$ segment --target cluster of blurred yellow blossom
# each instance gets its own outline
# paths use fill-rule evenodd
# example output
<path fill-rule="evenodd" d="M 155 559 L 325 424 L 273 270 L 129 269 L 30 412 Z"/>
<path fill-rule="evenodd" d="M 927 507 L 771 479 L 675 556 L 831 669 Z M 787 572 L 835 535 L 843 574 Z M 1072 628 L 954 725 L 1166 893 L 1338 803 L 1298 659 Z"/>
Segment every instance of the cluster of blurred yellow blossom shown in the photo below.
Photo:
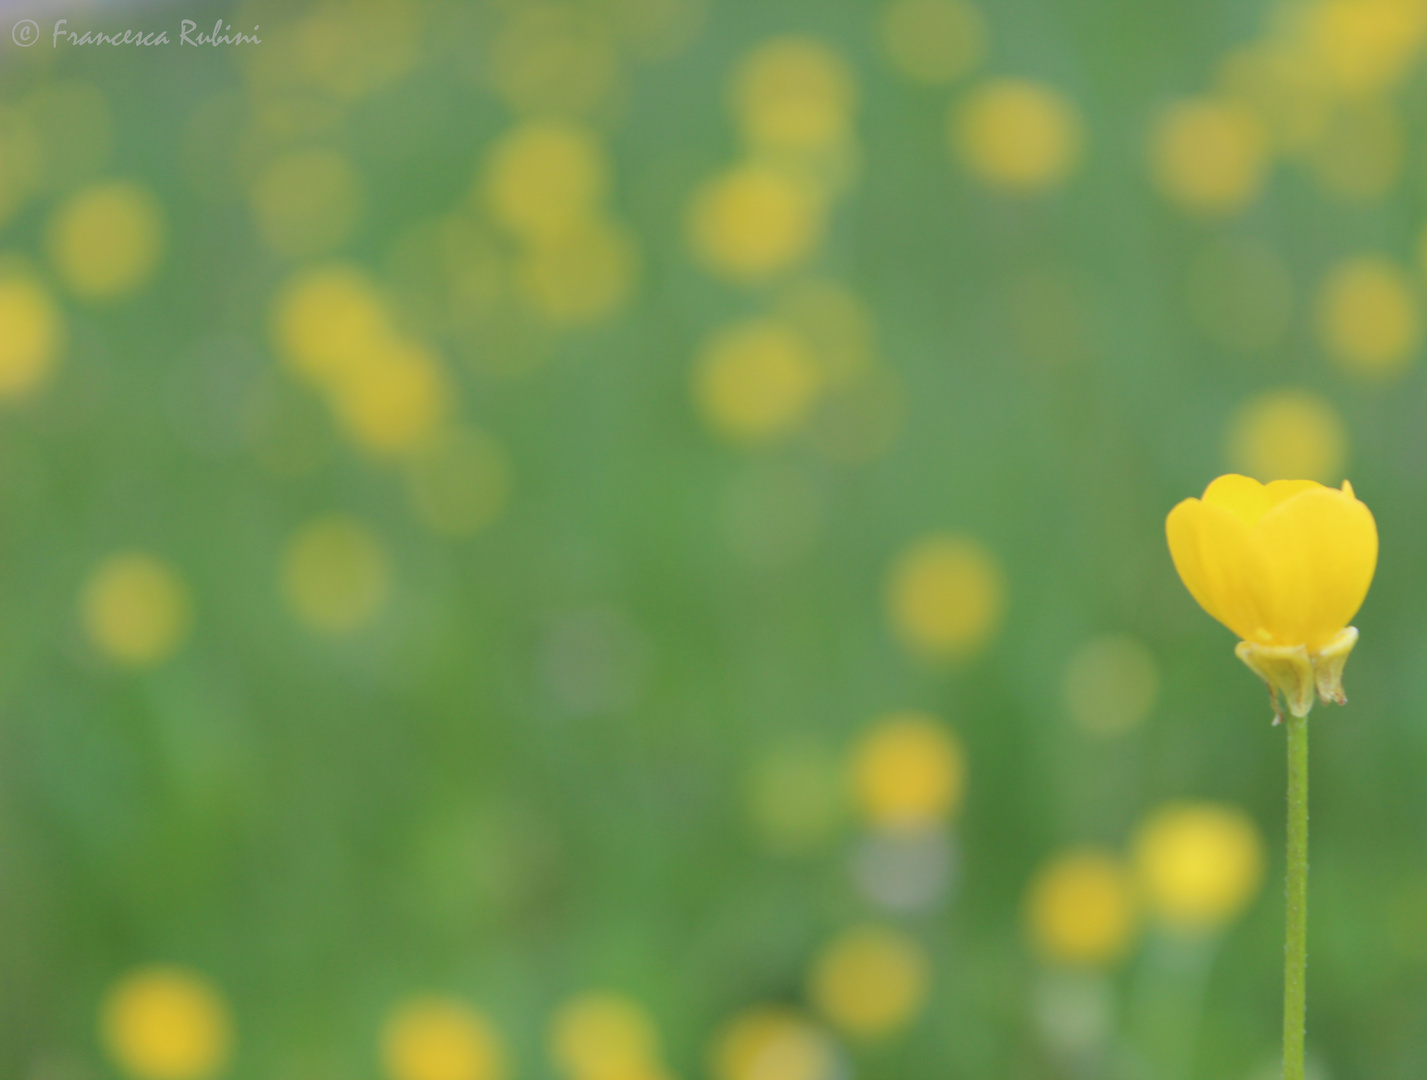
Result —
<path fill-rule="evenodd" d="M 95 302 L 119 299 L 146 285 L 158 269 L 166 242 L 164 216 L 157 198 L 138 182 L 115 180 L 99 183 L 78 191 L 58 207 L 49 222 L 48 243 L 50 258 L 59 277 L 78 297 Z"/>
<path fill-rule="evenodd" d="M 60 357 L 65 339 L 62 317 L 50 293 L 36 276 L 20 266 L 0 266 L 0 401 L 25 398 L 43 386 Z"/>
<path fill-rule="evenodd" d="M 1407 139 L 1395 99 L 1427 46 L 1427 7 L 1418 0 L 1307 0 L 1268 13 L 1262 34 L 1226 55 L 1203 95 L 1167 105 L 1153 121 L 1150 133 L 1150 174 L 1167 200 L 1192 213 L 1213 216 L 1240 212 L 1260 196 L 1275 159 L 1295 161 L 1307 168 L 1329 195 L 1359 200 L 1381 197 L 1399 182 Z"/>
<path fill-rule="evenodd" d="M 900 1031 L 914 1021 L 926 1002 L 930 979 L 930 964 L 919 944 L 905 932 L 879 925 L 864 925 L 845 930 L 825 946 L 815 960 L 809 983 L 809 994 L 819 1011 L 836 1027 L 857 1039 L 882 1039 Z"/>
<path fill-rule="evenodd" d="M 377 458 L 398 460 L 406 469 L 409 495 L 420 518 L 435 531 L 452 536 L 470 535 L 494 521 L 504 508 L 509 488 L 509 468 L 504 453 L 488 435 L 454 419 L 456 403 L 449 373 L 433 352 L 397 330 L 389 305 L 363 270 L 342 264 L 307 270 L 291 280 L 277 300 L 273 327 L 279 348 L 289 367 L 321 395 L 350 438 Z"/>
<path fill-rule="evenodd" d="M 529 121 L 508 131 L 489 148 L 477 191 L 477 206 L 510 236 L 516 248 L 512 273 L 515 289 L 535 312 L 559 325 L 576 325 L 599 321 L 628 304 L 636 285 L 639 261 L 633 235 L 609 214 L 611 170 L 605 149 L 593 129 L 565 120 Z"/>
<path fill-rule="evenodd" d="M 754 1007 L 734 1017 L 717 1035 L 712 1051 L 710 1066 L 714 1080 L 836 1080 L 844 1068 L 842 1056 L 834 1042 L 821 1028 L 797 1011 L 783 1006 L 768 1005 Z"/>
<path fill-rule="evenodd" d="M 456 998 L 431 996 L 407 1000 L 391 1011 L 384 1022 L 381 1034 L 381 1057 L 386 1080 L 504 1080 L 508 1074 L 506 1049 L 499 1034 L 489 1019 L 475 1008 Z"/>
<path fill-rule="evenodd" d="M 1238 807 L 1214 803 L 1172 803 L 1157 809 L 1140 827 L 1134 839 L 1133 858 L 1136 878 L 1148 912 L 1167 926 L 1180 931 L 1205 932 L 1221 928 L 1239 916 L 1258 894 L 1264 873 L 1264 845 L 1260 831 L 1252 819 Z"/>
<path fill-rule="evenodd" d="M 1301 388 L 1267 392 L 1242 404 L 1228 430 L 1226 457 L 1231 469 L 1265 482 L 1303 477 L 1327 483 L 1342 479 L 1349 443 L 1345 424 L 1333 405 L 1324 396 Z"/>
<path fill-rule="evenodd" d="M 179 967 L 157 966 L 138 969 L 125 975 L 108 990 L 101 1007 L 101 1034 L 105 1049 L 116 1070 L 132 1080 L 217 1080 L 227 1072 L 233 1044 L 233 1024 L 228 1006 L 217 988 L 199 973 Z"/>
<path fill-rule="evenodd" d="M 894 561 L 888 585 L 887 607 L 893 629 L 911 651 L 935 659 L 962 659 L 972 656 L 986 646 L 1000 627 L 1006 604 L 1006 586 L 999 560 L 983 543 L 966 535 L 946 534 L 927 537 L 910 546 Z"/>
<path fill-rule="evenodd" d="M 1105 737 L 1119 735 L 1140 725 L 1149 717 L 1156 703 L 1159 689 L 1159 669 L 1154 657 L 1142 642 L 1128 635 L 1105 635 L 1086 642 L 1071 658 L 1064 671 L 1063 696 L 1066 710 L 1074 723 L 1089 734 Z"/>
<path fill-rule="evenodd" d="M 889 0 L 882 8 L 879 19 L 883 50 L 897 70 L 908 79 L 926 85 L 940 85 L 967 76 L 982 62 L 986 54 L 988 33 L 984 16 L 969 0 Z"/>
<path fill-rule="evenodd" d="M 1349 373 L 1373 377 L 1386 377 L 1400 374 L 1415 359 L 1422 342 L 1423 322 L 1420 294 L 1402 267 L 1385 256 L 1365 255 L 1353 257 L 1333 268 L 1320 287 L 1317 312 L 1321 342 L 1330 358 Z"/>
<path fill-rule="evenodd" d="M 328 516 L 307 522 L 291 538 L 284 553 L 282 567 L 282 591 L 290 607 L 299 620 L 312 629 L 329 634 L 347 634 L 366 626 L 380 611 L 390 590 L 390 562 L 382 545 L 366 526 L 346 516 Z"/>
<path fill-rule="evenodd" d="M 1138 924 L 1138 905 L 1132 875 L 1119 858 L 1107 850 L 1086 847 L 1069 849 L 1053 857 L 1038 870 L 1028 889 L 1025 912 L 1028 934 L 1038 954 L 1051 964 L 1105 966 L 1121 959 L 1131 946 Z"/>
<path fill-rule="evenodd" d="M 1068 180 L 1080 163 L 1084 142 L 1083 123 L 1077 108 L 1062 92 L 1039 82 L 1018 78 L 994 78 L 972 88 L 952 106 L 949 129 L 952 149 L 974 176 L 991 187 L 1017 193 L 1036 193 L 1056 188 Z"/>
<path fill-rule="evenodd" d="M 663 1061 L 658 1033 L 652 1018 L 640 1004 L 627 996 L 607 991 L 589 991 L 566 1002 L 555 1012 L 549 1031 L 550 1055 L 566 1080 L 666 1080 L 669 1074 Z"/>
<path fill-rule="evenodd" d="M 689 239 L 695 255 L 711 271 L 739 283 L 758 284 L 797 267 L 811 257 L 823 241 L 833 199 L 851 180 L 857 153 L 855 130 L 857 89 L 850 66 L 833 48 L 812 38 L 788 37 L 766 40 L 748 53 L 735 71 L 730 87 L 730 104 L 744 150 L 744 159 L 704 183 L 693 195 L 688 218 Z"/>
<path fill-rule="evenodd" d="M 191 624 L 191 599 L 182 578 L 164 561 L 143 552 L 121 552 L 108 557 L 92 570 L 82 589 L 80 604 L 83 626 L 94 649 L 111 661 L 133 667 L 151 667 L 169 658 L 183 643 Z"/>
<path fill-rule="evenodd" d="M 864 732 L 853 751 L 852 774 L 856 802 L 862 817 L 876 829 L 915 828 L 952 819 L 961 807 L 965 792 L 966 762 L 961 742 L 950 728 L 930 714 L 910 711 L 889 714 L 877 720 Z"/>

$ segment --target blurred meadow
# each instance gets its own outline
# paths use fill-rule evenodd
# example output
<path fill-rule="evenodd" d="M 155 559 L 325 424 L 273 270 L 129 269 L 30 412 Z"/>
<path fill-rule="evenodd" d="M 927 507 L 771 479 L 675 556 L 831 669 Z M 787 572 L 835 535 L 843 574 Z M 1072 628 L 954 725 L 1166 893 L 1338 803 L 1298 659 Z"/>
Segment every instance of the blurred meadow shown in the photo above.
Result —
<path fill-rule="evenodd" d="M 1316 1080 L 1418 1080 L 1427 1073 L 1427 643 L 1427 566 L 1427 392 L 1421 367 L 1427 244 L 1427 0 L 264 0 L 130 5 L 3 0 L 0 31 L 0 1078 L 66 1080 L 1270 1080 L 1279 1073 L 1284 745 L 1261 687 L 1176 579 L 1162 536 L 1165 512 L 1221 472 L 1353 482 L 1382 530 L 1381 565 L 1347 677 L 1351 706 L 1315 710 L 1308 1048 Z"/>

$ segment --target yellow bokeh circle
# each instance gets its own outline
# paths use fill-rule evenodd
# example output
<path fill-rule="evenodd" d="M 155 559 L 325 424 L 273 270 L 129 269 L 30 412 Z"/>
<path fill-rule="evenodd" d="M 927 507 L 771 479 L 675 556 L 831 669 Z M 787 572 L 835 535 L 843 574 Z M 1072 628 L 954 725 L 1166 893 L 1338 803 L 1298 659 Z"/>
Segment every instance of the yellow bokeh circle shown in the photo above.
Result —
<path fill-rule="evenodd" d="M 752 320 L 719 330 L 705 345 L 693 374 L 696 405 L 710 427 L 732 441 L 747 443 L 765 441 L 787 433 L 804 420 L 822 382 L 817 362 L 806 340 L 785 324 L 770 320 Z"/>
<path fill-rule="evenodd" d="M 429 351 L 412 343 L 393 344 L 349 368 L 331 388 L 336 412 L 350 436 L 362 447 L 378 456 L 394 455 L 412 450 L 437 429 L 451 406 L 451 392 L 445 370 Z"/>
<path fill-rule="evenodd" d="M 627 305 L 634 291 L 638 275 L 639 257 L 630 232 L 605 219 L 590 217 L 572 225 L 562 233 L 530 245 L 515 265 L 515 284 L 532 309 L 556 324 L 582 324 L 601 320 Z"/>
<path fill-rule="evenodd" d="M 1185 209 L 1206 214 L 1226 214 L 1245 207 L 1258 195 L 1263 185 L 1268 164 L 1268 134 L 1255 114 L 1241 105 L 1206 98 L 1179 102 L 1164 111 L 1157 120 L 1151 142 L 1151 172 L 1160 191 L 1169 200 Z"/>
<path fill-rule="evenodd" d="M 982 543 L 965 535 L 932 536 L 913 545 L 896 560 L 891 572 L 887 601 L 892 626 L 908 648 L 934 658 L 963 658 L 975 653 L 991 639 L 1001 624 L 1005 605 L 1005 584 L 998 560 Z"/>
<path fill-rule="evenodd" d="M 757 281 L 788 269 L 806 257 L 820 241 L 823 228 L 824 198 L 814 187 L 791 171 L 756 163 L 735 168 L 711 180 L 696 192 L 690 209 L 689 226 L 691 247 L 707 268 L 738 281 Z"/>
<path fill-rule="evenodd" d="M 229 1008 L 214 984 L 198 973 L 177 967 L 157 966 L 135 970 L 116 983 L 106 994 L 101 1011 L 101 1034 L 108 1056 L 122 1073 L 134 1080 L 211 1080 L 226 1070 L 233 1042 L 233 1026 Z"/>
<path fill-rule="evenodd" d="M 1283 479 L 1313 479 L 1335 486 L 1341 482 L 1347 457 L 1348 439 L 1345 424 L 1331 402 L 1320 394 L 1298 388 L 1270 392 L 1246 402 L 1235 415 L 1228 431 L 1228 459 L 1231 469 L 1265 482 Z"/>
<path fill-rule="evenodd" d="M 603 147 L 590 129 L 570 123 L 544 121 L 515 127 L 494 144 L 488 160 L 484 180 L 484 201 L 495 220 L 512 232 L 528 240 L 551 239 L 600 210 L 609 191 L 610 170 Z"/>
<path fill-rule="evenodd" d="M 188 590 L 179 576 L 165 562 L 142 552 L 125 552 L 109 556 L 96 567 L 83 588 L 81 603 L 82 623 L 93 646 L 108 659 L 136 667 L 151 666 L 166 660 L 180 647 L 190 628 L 191 606 Z"/>
<path fill-rule="evenodd" d="M 63 204 L 50 222 L 48 238 L 50 256 L 60 277 L 75 294 L 90 300 L 110 300 L 130 293 L 147 283 L 159 266 L 165 240 L 164 217 L 158 201 L 148 189 L 131 181 L 108 181 L 81 190 Z"/>
<path fill-rule="evenodd" d="M 570 1080 L 639 1080 L 657 1071 L 659 1058 L 659 1039 L 652 1019 L 642 1006 L 630 998 L 610 992 L 588 992 L 568 1001 L 556 1012 L 549 1035 L 551 1057 Z"/>
<path fill-rule="evenodd" d="M 987 29 L 985 19 L 977 7 L 966 0 L 892 0 L 882 9 L 880 30 L 884 51 L 898 71 L 907 78 L 926 85 L 941 85 L 967 75 L 981 63 L 987 51 Z"/>
<path fill-rule="evenodd" d="M 855 747 L 852 760 L 852 780 L 860 812 L 869 823 L 878 828 L 914 828 L 937 823 L 955 815 L 963 802 L 966 780 L 966 758 L 961 742 L 952 730 L 929 714 L 910 711 L 890 714 L 876 722 Z"/>
<path fill-rule="evenodd" d="M 35 279 L 20 273 L 0 272 L 0 400 L 11 400 L 24 397 L 39 388 L 46 380 L 57 361 L 64 341 L 64 330 L 60 315 L 49 293 Z"/>
<path fill-rule="evenodd" d="M 825 1034 L 796 1012 L 776 1005 L 751 1009 L 735 1017 L 720 1033 L 713 1048 L 712 1073 L 716 1080 L 834 1080 L 839 1074 L 839 1061 L 834 1046 Z"/>
<path fill-rule="evenodd" d="M 390 568 L 386 554 L 378 539 L 362 524 L 344 516 L 329 516 L 307 523 L 293 536 L 284 555 L 282 581 L 285 597 L 296 615 L 308 627 L 326 633 L 341 634 L 355 631 L 366 625 L 377 615 L 389 591 Z"/>
<path fill-rule="evenodd" d="M 1210 803 L 1175 803 L 1158 809 L 1139 829 L 1134 842 L 1134 863 L 1146 904 L 1164 923 L 1189 932 L 1218 928 L 1238 916 L 1257 894 L 1265 871 L 1262 834 L 1251 818 L 1237 807 Z"/>
<path fill-rule="evenodd" d="M 912 939 L 899 931 L 879 926 L 863 926 L 846 931 L 831 942 L 818 956 L 810 978 L 810 996 L 824 1016 L 835 1026 L 858 1038 L 875 1038 L 889 1036 L 910 1024 L 924 1005 L 929 983 L 929 965 L 922 948 Z"/>
<path fill-rule="evenodd" d="M 386 306 L 368 276 L 355 266 L 335 265 L 308 271 L 290 280 L 279 295 L 274 308 L 274 334 L 281 352 L 292 368 L 310 380 L 327 387 L 341 381 L 349 371 L 395 341 L 395 337 Z"/>
<path fill-rule="evenodd" d="M 1098 849 L 1085 848 L 1066 851 L 1045 864 L 1033 879 L 1027 898 L 1026 915 L 1028 932 L 1037 952 L 1046 960 L 1060 964 L 1100 966 L 1116 961 L 1128 950 L 1136 925 L 1136 906 L 1132 876 L 1112 854 Z"/>
<path fill-rule="evenodd" d="M 839 143 L 849 135 L 857 92 L 850 67 L 827 45 L 810 38 L 788 37 L 765 42 L 752 51 L 736 74 L 732 89 L 732 105 L 744 138 L 754 148 L 815 150 Z"/>
<path fill-rule="evenodd" d="M 387 1080 L 503 1080 L 506 1075 L 505 1052 L 498 1032 L 484 1015 L 462 1002 L 448 998 L 430 997 L 409 1001 L 392 1012 L 384 1022 L 381 1038 L 382 1063 Z"/>
<path fill-rule="evenodd" d="M 1060 92 L 1048 86 L 1022 79 L 995 79 L 980 85 L 952 110 L 951 135 L 954 148 L 971 171 L 989 186 L 1025 193 L 1049 190 L 1065 182 L 1078 165 L 1083 143 L 1082 123 L 1074 104 Z"/>
<path fill-rule="evenodd" d="M 1417 293 L 1398 264 L 1379 256 L 1358 256 L 1343 263 L 1332 271 L 1321 288 L 1318 311 L 1320 335 L 1327 352 L 1340 366 L 1352 372 L 1376 376 L 1390 376 L 1400 373 L 1414 358 L 1422 337 L 1422 313 Z"/>

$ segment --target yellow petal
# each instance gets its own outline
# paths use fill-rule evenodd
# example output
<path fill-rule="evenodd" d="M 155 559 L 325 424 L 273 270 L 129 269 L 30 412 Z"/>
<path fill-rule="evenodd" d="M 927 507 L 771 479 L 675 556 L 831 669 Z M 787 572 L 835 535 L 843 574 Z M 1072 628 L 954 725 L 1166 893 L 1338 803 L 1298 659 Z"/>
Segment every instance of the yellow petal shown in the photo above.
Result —
<path fill-rule="evenodd" d="M 1265 485 L 1252 478 L 1236 474 L 1227 474 L 1216 479 L 1206 488 L 1202 501 L 1209 504 L 1220 506 L 1237 516 L 1247 525 L 1253 526 L 1271 509 L 1302 491 L 1322 487 L 1312 480 L 1278 480 Z"/>
<path fill-rule="evenodd" d="M 1262 554 L 1256 550 L 1256 537 L 1244 521 L 1224 505 L 1190 498 L 1177 505 L 1167 518 L 1166 529 L 1172 559 L 1185 585 L 1203 609 L 1244 640 L 1262 640 L 1264 623 L 1255 583 L 1264 580 Z"/>
<path fill-rule="evenodd" d="M 1260 550 L 1267 552 L 1268 588 L 1264 591 L 1266 624 L 1275 644 L 1305 644 L 1310 652 L 1319 650 L 1344 629 L 1362 604 L 1375 570 L 1379 542 L 1374 519 L 1365 505 L 1344 492 L 1326 488 L 1301 491 L 1265 514 L 1253 531 Z"/>

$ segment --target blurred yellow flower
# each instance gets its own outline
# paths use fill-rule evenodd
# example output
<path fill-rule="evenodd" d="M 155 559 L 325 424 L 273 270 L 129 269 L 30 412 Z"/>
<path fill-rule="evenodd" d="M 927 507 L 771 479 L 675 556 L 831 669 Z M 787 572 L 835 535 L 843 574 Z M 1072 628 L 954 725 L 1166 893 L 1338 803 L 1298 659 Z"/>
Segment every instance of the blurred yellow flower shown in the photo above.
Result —
<path fill-rule="evenodd" d="M 1151 164 L 1156 184 L 1167 198 L 1186 209 L 1207 214 L 1222 214 L 1239 210 L 1251 202 L 1262 188 L 1268 163 L 1268 135 L 1253 112 L 1241 105 L 1209 99 L 1197 99 L 1175 103 L 1158 118 L 1151 144 Z"/>
<path fill-rule="evenodd" d="M 1421 53 L 1427 31 L 1427 8 L 1413 0 L 1318 0 L 1302 9 L 1301 32 L 1311 57 L 1337 90 L 1350 95 L 1364 97 L 1387 90 L 1402 80 Z"/>
<path fill-rule="evenodd" d="M 712 1072 L 715 1080 L 832 1080 L 839 1075 L 839 1063 L 835 1048 L 828 1037 L 796 1012 L 775 1005 L 748 1010 L 733 1019 L 718 1036 L 713 1051 Z"/>
<path fill-rule="evenodd" d="M 743 136 L 751 148 L 815 150 L 839 143 L 849 137 L 857 92 L 851 69 L 841 57 L 827 45 L 809 38 L 787 37 L 764 42 L 750 53 L 736 74 L 732 88 L 732 104 Z"/>
<path fill-rule="evenodd" d="M 506 1071 L 504 1047 L 496 1029 L 482 1013 L 457 1000 L 437 997 L 414 999 L 399 1007 L 387 1017 L 382 1029 L 382 1061 L 388 1080 L 504 1080 Z"/>
<path fill-rule="evenodd" d="M 876 828 L 912 828 L 932 824 L 953 816 L 959 811 L 965 792 L 966 762 L 963 746 L 952 730 L 928 714 L 910 711 L 889 714 L 876 722 L 855 747 L 852 760 L 852 781 L 861 813 Z"/>
<path fill-rule="evenodd" d="M 134 1080 L 210 1080 L 226 1070 L 233 1040 L 231 1015 L 218 989 L 196 972 L 176 967 L 156 966 L 135 970 L 111 987 L 104 998 L 100 1029 L 108 1055 L 118 1069 Z"/>
<path fill-rule="evenodd" d="M 932 657 L 961 658 L 974 654 L 988 642 L 1000 626 L 1005 606 L 1005 584 L 998 560 L 981 542 L 966 536 L 944 535 L 924 539 L 899 556 L 892 570 L 887 601 L 893 629 L 912 650 Z"/>
<path fill-rule="evenodd" d="M 0 272 L 0 401 L 23 398 L 43 384 L 55 364 L 64 341 L 64 331 L 60 315 L 49 293 L 30 276 L 14 271 Z"/>
<path fill-rule="evenodd" d="M 1109 635 L 1093 639 L 1077 650 L 1066 667 L 1063 684 L 1063 696 L 1067 710 L 1073 722 L 1084 731 L 1099 736 L 1117 735 L 1132 729 L 1145 721 L 1155 705 L 1159 687 L 1158 667 L 1150 651 L 1135 638 L 1124 635 Z"/>
<path fill-rule="evenodd" d="M 302 622 L 315 630 L 335 634 L 350 633 L 369 623 L 382 606 L 388 592 L 390 574 L 387 557 L 380 543 L 365 526 L 347 517 L 331 516 L 310 521 L 293 536 L 284 554 L 282 581 L 285 597 Z"/>
<path fill-rule="evenodd" d="M 658 1075 L 660 1054 L 658 1033 L 648 1012 L 635 1000 L 610 992 L 588 992 L 567 1002 L 556 1012 L 549 1035 L 551 1057 L 570 1080 L 644 1080 Z"/>
<path fill-rule="evenodd" d="M 436 430 L 450 408 L 450 390 L 445 372 L 432 354 L 419 346 L 403 343 L 374 354 L 365 362 L 354 365 L 332 389 L 335 409 L 350 435 L 362 446 L 377 455 L 391 455 L 410 451 Z"/>
<path fill-rule="evenodd" d="M 1250 400 L 1235 415 L 1228 434 L 1228 455 L 1231 465 L 1239 471 L 1265 481 L 1304 477 L 1326 482 L 1342 477 L 1347 451 L 1347 433 L 1344 423 L 1331 403 L 1321 395 L 1306 390 L 1289 389 L 1271 392 Z"/>
<path fill-rule="evenodd" d="M 48 238 L 50 256 L 64 283 L 79 296 L 93 300 L 110 300 L 131 292 L 147 283 L 157 268 L 162 254 L 165 230 L 161 206 L 147 188 L 130 181 L 107 181 L 82 190 L 62 205 L 50 222 Z"/>
<path fill-rule="evenodd" d="M 981 63 L 987 51 L 987 31 L 985 19 L 977 7 L 966 0 L 891 0 L 882 11 L 880 26 L 883 48 L 894 66 L 908 79 L 928 85 L 944 84 L 967 75 Z"/>
<path fill-rule="evenodd" d="M 499 518 L 508 503 L 511 481 L 508 458 L 498 443 L 486 433 L 470 427 L 445 427 L 416 445 L 406 462 L 409 494 L 421 522 L 438 534 L 455 537 L 473 536 Z"/>
<path fill-rule="evenodd" d="M 521 125 L 504 134 L 492 147 L 487 161 L 482 192 L 486 204 L 496 222 L 528 241 L 550 240 L 600 212 L 609 192 L 610 170 L 604 149 L 592 130 L 572 123 L 544 120 Z"/>
<path fill-rule="evenodd" d="M 800 335 L 779 322 L 759 319 L 735 324 L 716 332 L 704 346 L 694 372 L 694 391 L 698 408 L 711 428 L 733 441 L 749 443 L 764 441 L 786 434 L 804 418 L 820 386 L 822 377 L 809 345 Z"/>
<path fill-rule="evenodd" d="M 165 563 L 145 553 L 127 552 L 109 556 L 91 574 L 81 594 L 82 621 L 93 646 L 109 659 L 132 666 L 152 666 L 165 660 L 179 648 L 188 632 L 191 619 L 191 607 L 188 590 L 176 573 Z"/>
<path fill-rule="evenodd" d="M 260 236 L 271 251 L 290 258 L 303 258 L 327 253 L 349 239 L 361 215 L 364 199 L 361 179 L 349 158 L 332 149 L 309 149 L 287 154 L 268 165 L 258 177 L 250 197 Z"/>
<path fill-rule="evenodd" d="M 1422 318 L 1419 301 L 1402 270 L 1394 262 L 1378 256 L 1359 256 L 1339 265 L 1325 281 L 1319 299 L 1319 326 L 1323 343 L 1330 356 L 1346 370 L 1371 375 L 1393 375 L 1402 371 L 1413 358 L 1421 342 Z"/>
<path fill-rule="evenodd" d="M 572 324 L 594 322 L 611 314 L 627 304 L 635 288 L 639 259 L 631 233 L 607 220 L 592 217 L 574 225 L 557 236 L 531 244 L 515 265 L 516 284 L 533 309 L 555 323 Z"/>
<path fill-rule="evenodd" d="M 821 194 L 793 173 L 765 165 L 751 164 L 738 167 L 710 181 L 696 192 L 690 207 L 689 226 L 692 249 L 709 269 L 739 281 L 757 281 L 787 269 L 806 257 L 822 238 L 824 208 Z"/>
<path fill-rule="evenodd" d="M 1241 638 L 1236 654 L 1277 693 L 1281 691 L 1295 717 L 1308 714 L 1315 686 L 1321 699 L 1342 701 L 1341 671 L 1357 633 L 1347 625 L 1362 603 L 1375 571 L 1378 543 L 1375 519 L 1345 480 L 1341 492 L 1307 480 L 1278 480 L 1267 485 L 1232 473 L 1212 481 L 1202 499 L 1188 498 L 1171 510 L 1166 527 L 1172 559 L 1189 592 L 1203 608 Z"/>
<path fill-rule="evenodd" d="M 341 380 L 351 369 L 396 340 L 388 312 L 373 283 L 361 269 L 344 265 L 335 265 L 307 271 L 287 282 L 274 307 L 274 334 L 281 353 L 295 370 L 320 385 L 330 386 Z"/>
<path fill-rule="evenodd" d="M 1098 966 L 1113 963 L 1126 953 L 1136 928 L 1136 908 L 1132 878 L 1114 854 L 1094 848 L 1078 848 L 1061 853 L 1040 869 L 1030 885 L 1026 909 L 1027 929 L 1038 952 L 1048 961 L 1064 964 Z"/>
<path fill-rule="evenodd" d="M 809 995 L 829 1021 L 851 1035 L 862 1038 L 880 1038 L 894 1033 L 912 1022 L 925 1003 L 929 980 L 929 965 L 923 950 L 914 940 L 899 931 L 879 926 L 862 926 L 845 931 L 825 947 L 816 960 L 810 979 Z"/>
<path fill-rule="evenodd" d="M 1195 931 L 1219 928 L 1240 914 L 1257 893 L 1264 873 L 1263 841 L 1256 825 L 1243 811 L 1229 805 L 1181 803 L 1161 807 L 1139 828 L 1134 845 L 1134 865 L 1147 906 L 1159 919 L 1178 930 Z"/>
<path fill-rule="evenodd" d="M 951 132 L 953 146 L 973 172 L 987 184 L 1021 192 L 1036 192 L 1052 188 L 1066 181 L 1079 162 L 1082 140 L 1082 125 L 1074 105 L 1057 90 L 1028 80 L 996 79 L 982 84 L 953 108 Z"/>

